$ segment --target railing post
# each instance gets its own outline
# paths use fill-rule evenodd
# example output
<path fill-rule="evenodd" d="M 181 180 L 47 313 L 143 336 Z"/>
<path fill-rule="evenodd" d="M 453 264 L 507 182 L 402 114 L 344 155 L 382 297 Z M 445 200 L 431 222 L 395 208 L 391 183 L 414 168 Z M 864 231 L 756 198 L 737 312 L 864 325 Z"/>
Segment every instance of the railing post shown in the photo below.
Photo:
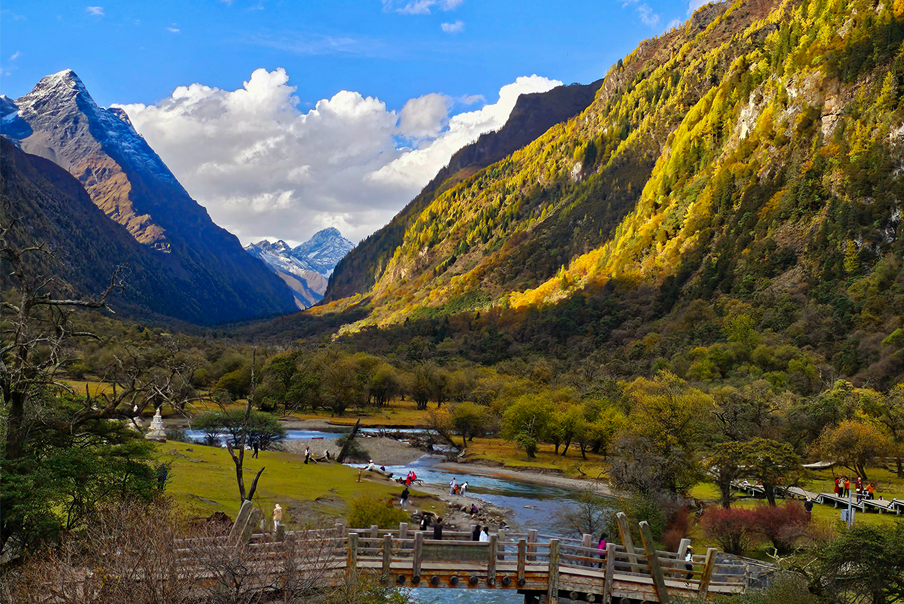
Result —
<path fill-rule="evenodd" d="M 500 528 L 498 531 L 498 543 L 500 544 L 497 550 L 498 552 L 497 560 L 504 561 L 505 557 L 505 534 L 506 532 L 504 528 Z"/>
<path fill-rule="evenodd" d="M 255 508 L 251 512 L 245 524 L 241 537 L 241 542 L 246 545 L 250 542 L 254 529 L 260 524 L 262 517 L 262 510 Z"/>
<path fill-rule="evenodd" d="M 420 577 L 423 549 L 423 544 L 424 536 L 422 531 L 416 531 L 415 536 L 413 553 L 412 574 L 413 579 L 416 577 Z"/>
<path fill-rule="evenodd" d="M 347 576 L 353 576 L 357 570 L 357 552 L 359 535 L 355 532 L 348 533 L 347 556 Z"/>
<path fill-rule="evenodd" d="M 390 576 L 391 571 L 392 551 L 392 535 L 388 533 L 384 535 L 383 542 L 383 556 L 382 569 L 384 580 L 388 584 L 392 585 L 392 580 Z"/>
<path fill-rule="evenodd" d="M 636 564 L 638 562 L 630 530 L 628 526 L 627 519 L 623 512 L 618 512 L 616 515 L 619 531 L 623 545 L 629 557 L 629 563 Z"/>
<path fill-rule="evenodd" d="M 705 597 L 707 592 L 714 572 L 717 550 L 716 548 L 708 548 L 706 555 L 704 567 L 699 586 L 698 593 Z"/>
<path fill-rule="evenodd" d="M 498 539 L 497 535 L 490 535 L 489 539 L 488 548 L 487 580 L 488 585 L 494 585 L 496 578 L 496 562 Z"/>
<path fill-rule="evenodd" d="M 589 534 L 583 534 L 581 544 L 582 547 L 587 548 L 591 548 L 591 542 L 592 536 Z M 592 566 L 592 562 L 584 562 L 582 566 Z M 585 551 L 582 555 L 586 555 Z"/>
<path fill-rule="evenodd" d="M 249 500 L 244 500 L 238 513 L 234 524 L 230 531 L 229 536 L 232 537 L 238 537 L 243 534 L 245 526 L 253 509 L 253 503 Z"/>
<path fill-rule="evenodd" d="M 536 556 L 534 555 L 536 552 L 536 544 L 538 540 L 538 531 L 534 529 L 528 530 L 528 550 L 529 554 L 527 559 L 532 562 L 536 560 Z"/>
<path fill-rule="evenodd" d="M 517 565 L 517 576 L 518 586 L 521 587 L 522 583 L 525 579 L 526 553 L 527 548 L 525 539 L 521 538 L 518 542 Z"/>
<path fill-rule="evenodd" d="M 372 538 L 376 538 L 378 537 L 378 533 L 379 527 L 378 525 L 371 525 L 370 530 L 370 537 Z"/>
<path fill-rule="evenodd" d="M 639 523 L 643 543 L 654 584 L 660 604 L 669 604 L 670 599 L 667 591 L 661 566 L 656 551 L 656 547 L 649 524 L 645 520 Z"/>
<path fill-rule="evenodd" d="M 559 540 L 553 538 L 549 543 L 548 587 L 547 598 L 549 604 L 558 604 L 559 578 Z"/>
<path fill-rule="evenodd" d="M 399 539 L 402 540 L 407 539 L 408 523 L 406 522 L 400 522 L 399 527 Z"/>
<path fill-rule="evenodd" d="M 611 595 L 614 578 L 615 568 L 615 559 L 616 553 L 615 544 L 611 542 L 608 542 L 606 548 L 606 564 L 602 604 L 608 604 L 611 600 Z"/>

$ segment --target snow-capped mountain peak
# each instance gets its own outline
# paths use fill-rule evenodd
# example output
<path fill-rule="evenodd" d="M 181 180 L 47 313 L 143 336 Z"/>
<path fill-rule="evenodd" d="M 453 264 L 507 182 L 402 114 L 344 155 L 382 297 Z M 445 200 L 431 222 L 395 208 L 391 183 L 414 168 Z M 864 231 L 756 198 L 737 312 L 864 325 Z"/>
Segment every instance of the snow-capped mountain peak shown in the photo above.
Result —
<path fill-rule="evenodd" d="M 294 248 L 281 239 L 273 243 L 265 240 L 250 245 L 245 248 L 250 254 L 264 261 L 266 265 L 284 279 L 296 293 L 296 299 L 299 305 L 306 308 L 319 301 L 326 289 L 328 278 L 339 261 L 354 247 L 353 243 L 343 237 L 337 228 L 330 227 L 314 234 L 309 240 Z"/>

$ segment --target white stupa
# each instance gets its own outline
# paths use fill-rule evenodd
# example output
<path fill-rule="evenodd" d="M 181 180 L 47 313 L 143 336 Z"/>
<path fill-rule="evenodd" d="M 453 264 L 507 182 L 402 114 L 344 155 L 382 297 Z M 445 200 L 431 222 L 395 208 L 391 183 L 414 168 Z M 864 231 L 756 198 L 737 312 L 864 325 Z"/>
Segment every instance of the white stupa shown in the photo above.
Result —
<path fill-rule="evenodd" d="M 162 422 L 162 418 L 160 408 L 158 407 L 154 416 L 151 422 L 149 430 L 146 436 L 146 439 L 162 442 L 166 442 L 167 439 L 164 427 Z"/>

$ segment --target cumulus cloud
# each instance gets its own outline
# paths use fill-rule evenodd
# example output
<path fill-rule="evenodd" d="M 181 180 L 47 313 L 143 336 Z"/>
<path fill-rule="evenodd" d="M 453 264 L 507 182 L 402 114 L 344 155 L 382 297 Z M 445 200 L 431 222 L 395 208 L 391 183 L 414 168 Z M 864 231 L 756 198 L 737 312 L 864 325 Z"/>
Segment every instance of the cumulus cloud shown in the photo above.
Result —
<path fill-rule="evenodd" d="M 462 20 L 458 20 L 453 23 L 442 23 L 441 28 L 443 32 L 448 33 L 456 34 L 462 32 L 464 29 L 465 24 Z"/>
<path fill-rule="evenodd" d="M 453 154 L 462 147 L 474 141 L 483 133 L 497 130 L 505 124 L 519 95 L 526 93 L 544 92 L 562 84 L 562 82 L 534 75 L 529 77 L 518 77 L 516 82 L 502 87 L 499 100 L 495 104 L 485 105 L 482 109 L 457 115 L 450 119 L 448 127 L 441 136 L 433 140 L 422 143 L 419 148 L 404 152 L 401 156 L 369 176 L 369 180 L 381 184 L 416 190 L 424 185 L 442 168 L 446 165 Z"/>
<path fill-rule="evenodd" d="M 117 105 L 126 111 L 134 125 L 197 200 L 205 205 L 216 222 L 236 234 L 245 244 L 265 238 L 301 242 L 321 228 L 334 225 L 352 240 L 358 240 L 382 226 L 422 188 L 460 147 L 505 123 L 519 93 L 545 91 L 561 83 L 536 76 L 521 78 L 501 89 L 499 101 L 449 118 L 450 108 L 459 102 L 434 92 L 408 101 L 399 112 L 388 109 L 380 99 L 342 90 L 304 113 L 285 71 L 257 69 L 240 89 L 228 91 L 196 83 L 180 87 L 156 105 Z"/>
<path fill-rule="evenodd" d="M 87 6 L 86 11 L 89 15 L 94 16 L 105 16 L 104 8 L 100 6 Z"/>
<path fill-rule="evenodd" d="M 404 14 L 430 14 L 432 9 L 436 8 L 442 11 L 448 11 L 453 10 L 462 4 L 463 0 L 382 0 L 384 10 L 396 12 Z"/>
<path fill-rule="evenodd" d="M 173 27 L 167 27 L 166 30 L 172 33 L 180 33 L 180 29 Z"/>

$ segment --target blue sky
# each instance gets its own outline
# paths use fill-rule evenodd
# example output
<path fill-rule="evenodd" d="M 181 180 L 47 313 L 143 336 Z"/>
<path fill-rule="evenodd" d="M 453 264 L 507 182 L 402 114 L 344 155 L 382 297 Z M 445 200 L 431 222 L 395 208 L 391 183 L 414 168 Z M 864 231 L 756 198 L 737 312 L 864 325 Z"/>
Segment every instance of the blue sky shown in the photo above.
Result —
<path fill-rule="evenodd" d="M 3 0 L 0 12 L 0 92 L 14 98 L 26 94 L 42 76 L 67 68 L 75 69 L 99 105 L 123 104 L 136 126 L 194 197 L 208 208 L 215 220 L 248 242 L 262 237 L 301 241 L 318 228 L 335 225 L 355 241 L 382 225 L 419 190 L 458 147 L 503 124 L 518 93 L 543 91 L 559 83 L 588 83 L 604 76 L 610 66 L 645 40 L 688 18 L 688 3 L 659 0 L 342 0 L 320 1 L 258 0 L 127 1 Z M 256 157 L 260 148 L 274 148 L 285 162 Z M 243 143 L 233 139 L 236 128 L 251 133 Z M 224 186 L 223 174 L 241 175 L 241 179 Z M 207 144 L 202 145 L 187 132 L 203 132 Z M 286 142 L 286 123 L 294 133 Z"/>

